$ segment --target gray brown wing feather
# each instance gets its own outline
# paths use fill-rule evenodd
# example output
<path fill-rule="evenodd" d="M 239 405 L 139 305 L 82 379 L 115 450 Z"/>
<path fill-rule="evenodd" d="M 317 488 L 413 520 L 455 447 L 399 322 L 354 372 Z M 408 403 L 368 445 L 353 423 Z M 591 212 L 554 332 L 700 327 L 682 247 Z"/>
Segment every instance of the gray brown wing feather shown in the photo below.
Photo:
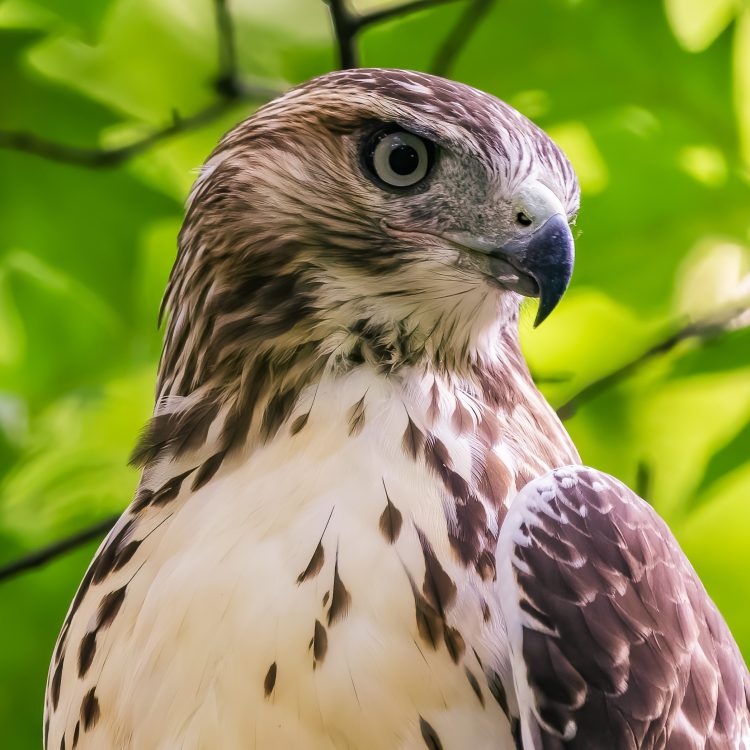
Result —
<path fill-rule="evenodd" d="M 497 557 L 506 559 L 500 582 L 510 639 L 515 684 L 518 691 L 524 747 L 551 749 L 681 750 L 750 748 L 750 676 L 734 639 L 672 533 L 653 508 L 614 478 L 586 467 L 566 467 L 529 484 L 515 500 L 501 534 Z"/>

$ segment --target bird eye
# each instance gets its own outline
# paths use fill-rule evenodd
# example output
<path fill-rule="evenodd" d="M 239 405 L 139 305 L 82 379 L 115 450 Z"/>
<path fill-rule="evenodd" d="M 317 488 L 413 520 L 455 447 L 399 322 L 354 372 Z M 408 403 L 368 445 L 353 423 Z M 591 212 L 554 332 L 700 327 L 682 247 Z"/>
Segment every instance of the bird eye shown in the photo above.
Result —
<path fill-rule="evenodd" d="M 413 186 L 424 179 L 432 165 L 434 154 L 434 144 L 408 131 L 387 129 L 379 131 L 369 141 L 366 147 L 364 157 L 365 163 L 371 173 L 381 182 L 388 186 L 400 188 Z"/>

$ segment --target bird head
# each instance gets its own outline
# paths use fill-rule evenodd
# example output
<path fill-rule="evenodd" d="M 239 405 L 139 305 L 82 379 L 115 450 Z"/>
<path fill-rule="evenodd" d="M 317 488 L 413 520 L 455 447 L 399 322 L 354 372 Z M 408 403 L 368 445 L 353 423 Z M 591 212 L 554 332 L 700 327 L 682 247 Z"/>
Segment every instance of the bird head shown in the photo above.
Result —
<path fill-rule="evenodd" d="M 429 75 L 398 70 L 360 69 L 330 73 L 300 86 L 267 105 L 227 134 L 204 166 L 190 196 L 178 257 L 166 299 L 175 321 L 193 316 L 213 317 L 202 326 L 208 361 L 225 355 L 231 337 L 263 348 L 283 338 L 286 348 L 312 342 L 343 357 L 373 359 L 390 369 L 426 356 L 447 368 L 471 357 L 503 328 L 516 325 L 521 297 L 540 297 L 537 324 L 544 319 L 563 296 L 573 269 L 573 240 L 568 223 L 578 210 L 579 192 L 573 168 L 560 150 L 544 132 L 504 102 L 473 88 Z"/>

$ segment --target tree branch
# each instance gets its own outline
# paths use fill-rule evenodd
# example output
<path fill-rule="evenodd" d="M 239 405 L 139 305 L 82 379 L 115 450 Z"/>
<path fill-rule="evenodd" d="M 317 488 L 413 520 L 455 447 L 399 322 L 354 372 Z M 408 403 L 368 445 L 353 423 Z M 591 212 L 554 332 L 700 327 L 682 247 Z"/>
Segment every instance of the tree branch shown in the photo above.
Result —
<path fill-rule="evenodd" d="M 489 11 L 495 0 L 472 0 L 466 7 L 455 25 L 434 56 L 430 69 L 433 74 L 443 76 L 447 75 L 454 63 L 478 25 Z"/>
<path fill-rule="evenodd" d="M 0 131 L 0 148 L 15 150 L 39 156 L 52 161 L 92 168 L 102 168 L 113 167 L 148 150 L 160 142 L 178 134 L 196 129 L 216 119 L 232 108 L 240 100 L 267 99 L 280 93 L 267 89 L 250 87 L 233 98 L 224 98 L 211 104 L 188 117 L 182 118 L 176 114 L 172 123 L 134 142 L 115 148 L 93 148 L 79 147 L 56 142 L 39 137 L 33 134 L 17 131 Z"/>
<path fill-rule="evenodd" d="M 457 2 L 457 0 L 413 0 L 397 5 L 360 14 L 350 9 L 346 0 L 324 0 L 329 9 L 338 50 L 339 66 L 342 70 L 359 67 L 359 57 L 358 40 L 360 32 L 373 25 L 451 2 Z"/>
<path fill-rule="evenodd" d="M 233 21 L 228 8 L 228 0 L 214 0 L 215 6 L 218 43 L 218 72 L 214 86 L 221 98 L 186 118 L 175 115 L 173 122 L 132 143 L 116 148 L 90 148 L 73 146 L 48 140 L 30 133 L 18 131 L 0 131 L 0 148 L 16 150 L 58 162 L 93 168 L 112 167 L 146 151 L 160 142 L 174 136 L 197 128 L 217 119 L 232 108 L 239 101 L 267 100 L 280 95 L 282 91 L 260 84 L 250 84 L 241 80 L 238 73 Z"/>
<path fill-rule="evenodd" d="M 354 25 L 357 31 L 361 31 L 369 26 L 388 21 L 402 16 L 411 14 L 422 10 L 426 10 L 444 4 L 456 2 L 459 0 L 413 0 L 402 4 L 371 11 L 357 16 L 354 20 Z"/>
<path fill-rule="evenodd" d="M 221 95 L 231 98 L 237 98 L 241 89 L 238 70 L 233 19 L 229 10 L 229 0 L 214 0 L 218 41 L 218 75 L 216 81 L 216 88 Z"/>
<path fill-rule="evenodd" d="M 357 36 L 356 15 L 348 9 L 345 0 L 324 0 L 328 6 L 338 51 L 339 65 L 340 69 L 348 69 L 359 66 L 359 54 L 357 42 Z"/>
<path fill-rule="evenodd" d="M 637 371 L 652 360 L 671 351 L 684 341 L 697 338 L 701 344 L 714 339 L 734 328 L 739 320 L 748 313 L 749 306 L 744 305 L 713 314 L 702 319 L 688 323 L 677 329 L 630 361 L 624 364 L 612 372 L 588 384 L 557 408 L 557 414 L 563 420 L 569 419 L 575 414 L 579 407 L 628 379 Z"/>
<path fill-rule="evenodd" d="M 95 539 L 103 537 L 114 525 L 120 516 L 112 516 L 96 523 L 68 537 L 53 543 L 17 560 L 0 567 L 0 583 L 17 575 L 39 567 Z"/>

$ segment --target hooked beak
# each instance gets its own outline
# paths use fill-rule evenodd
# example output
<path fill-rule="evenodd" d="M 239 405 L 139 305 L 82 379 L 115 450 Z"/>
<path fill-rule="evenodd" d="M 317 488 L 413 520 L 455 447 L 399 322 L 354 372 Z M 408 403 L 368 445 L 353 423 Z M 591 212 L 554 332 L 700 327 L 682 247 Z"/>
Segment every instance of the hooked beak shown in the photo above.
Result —
<path fill-rule="evenodd" d="M 530 233 L 513 239 L 501 247 L 484 250 L 490 258 L 490 273 L 500 285 L 529 297 L 538 297 L 540 301 L 534 327 L 539 326 L 548 316 L 561 300 L 571 279 L 574 261 L 574 243 L 572 233 L 564 216 L 557 212 Z"/>

